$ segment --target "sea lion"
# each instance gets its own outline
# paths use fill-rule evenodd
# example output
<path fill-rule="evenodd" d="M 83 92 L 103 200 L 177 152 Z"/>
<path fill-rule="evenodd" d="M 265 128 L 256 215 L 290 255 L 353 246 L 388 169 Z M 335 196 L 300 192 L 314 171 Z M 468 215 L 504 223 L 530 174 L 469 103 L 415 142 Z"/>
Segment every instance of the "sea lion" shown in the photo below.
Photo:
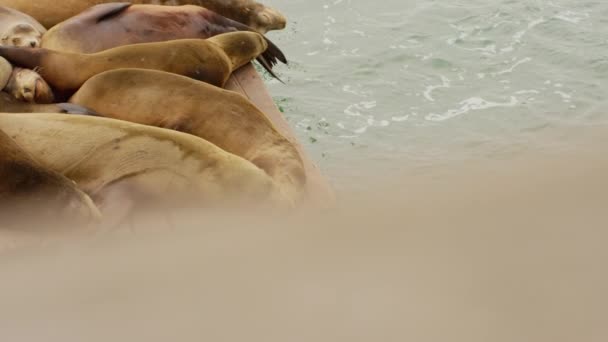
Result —
<path fill-rule="evenodd" d="M 19 114 L 0 114 L 0 127 L 22 147 L 52 171 L 60 173 L 77 183 L 80 189 L 90 195 L 93 200 L 104 202 L 99 197 L 114 186 L 129 187 L 127 193 L 137 197 L 137 201 L 180 205 L 179 199 L 197 200 L 200 206 L 210 206 L 227 201 L 231 203 L 266 204 L 272 207 L 287 207 L 291 205 L 277 190 L 275 183 L 261 170 L 251 163 L 235 155 L 231 154 L 200 138 L 185 133 L 118 120 L 87 116 L 73 116 L 61 114 L 34 114 L 25 115 Z"/>
<path fill-rule="evenodd" d="M 12 8 L 4 6 L 0 6 L 0 45 L 8 46 L 27 47 L 39 47 L 42 36 L 46 31 L 44 27 L 32 17 L 26 14 Z"/>
<path fill-rule="evenodd" d="M 52 103 L 54 99 L 53 91 L 47 83 L 38 73 L 33 70 L 16 67 L 14 67 L 10 77 L 4 90 L 12 95 L 17 99 L 25 102 L 46 104 L 47 103 Z"/>
<path fill-rule="evenodd" d="M 104 116 L 149 125 L 174 129 L 200 137 L 229 152 L 249 160 L 273 178 L 289 198 L 298 199 L 306 182 L 303 164 L 296 147 L 280 133 L 266 115 L 241 94 L 223 89 L 179 75 L 154 70 L 136 69 L 118 69 L 99 74 L 88 80 L 72 97 L 69 102 L 90 108 Z"/>
<path fill-rule="evenodd" d="M 270 30 L 283 29 L 286 24 L 286 20 L 284 16 L 274 9 L 265 6 L 252 0 L 134 0 L 130 3 L 139 4 L 178 5 L 197 5 L 205 7 L 217 13 L 226 17 L 240 22 L 255 29 L 261 33 L 265 33 Z M 82 12 L 91 6 L 103 3 L 109 3 L 114 1 L 108 0 L 62 0 L 59 5 L 56 1 L 46 0 L 0 0 L 1 5 L 7 6 L 26 13 L 35 18 L 45 27 L 49 28 Z"/>
<path fill-rule="evenodd" d="M 75 183 L 57 172 L 49 169 L 39 162 L 29 153 L 15 142 L 4 130 L 0 129 L 0 211 L 2 219 L 0 227 L 7 228 L 7 219 L 22 221 L 23 217 L 45 220 L 51 217 L 61 219 L 79 219 L 86 221 L 100 218 L 100 214 L 90 197 L 76 187 Z M 15 131 L 9 130 L 11 135 Z"/>
<path fill-rule="evenodd" d="M 254 31 L 250 27 L 222 16 L 203 7 L 190 5 L 176 6 L 146 5 L 132 5 L 128 3 L 109 3 L 94 6 L 81 13 L 53 27 L 44 35 L 41 46 L 48 49 L 66 52 L 85 53 L 93 53 L 124 45 L 181 39 L 194 38 L 205 39 L 223 33 L 235 31 Z M 260 56 L 265 60 L 260 60 L 261 64 L 275 65 L 277 60 L 286 63 L 286 59 L 282 52 L 272 42 L 265 38 L 268 44 L 268 49 Z"/>
<path fill-rule="evenodd" d="M 33 70 L 20 68 L 13 68 L 12 64 L 0 56 L 0 90 L 4 90 L 12 95 L 17 99 L 28 102 L 43 103 L 52 103 L 54 99 L 53 91 L 40 75 Z"/>
<path fill-rule="evenodd" d="M 2 57 L 0 57 L 0 89 L 4 89 L 8 83 L 12 75 L 13 69 L 13 68 L 12 64 Z"/>
<path fill-rule="evenodd" d="M 221 34 L 208 39 L 185 39 L 162 42 L 146 43 L 122 46 L 92 54 L 83 54 L 69 53 L 39 48 L 31 48 L 0 47 L 0 55 L 15 65 L 31 69 L 36 68 L 41 76 L 56 90 L 64 92 L 76 91 L 88 78 L 104 71 L 120 68 L 135 68 L 156 69 L 188 76 L 221 87 L 225 84 L 232 71 L 247 63 L 266 50 L 267 44 L 262 35 L 252 32 L 239 32 Z"/>
<path fill-rule="evenodd" d="M 82 107 L 82 106 L 70 103 L 43 104 L 29 103 L 18 100 L 11 95 L 3 91 L 0 91 L 0 112 L 5 113 L 67 113 L 72 114 L 95 115 L 99 115 L 99 114 L 87 108 Z"/>

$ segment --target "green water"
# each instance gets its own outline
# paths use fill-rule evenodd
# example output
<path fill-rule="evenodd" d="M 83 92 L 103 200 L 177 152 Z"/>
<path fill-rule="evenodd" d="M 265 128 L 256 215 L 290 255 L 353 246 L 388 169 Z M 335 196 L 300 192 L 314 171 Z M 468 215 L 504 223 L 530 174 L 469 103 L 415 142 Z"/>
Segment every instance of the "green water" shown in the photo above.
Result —
<path fill-rule="evenodd" d="M 268 80 L 270 90 L 308 151 L 338 190 L 356 185 L 360 179 L 398 177 L 403 168 L 422 169 L 445 163 L 461 163 L 471 159 L 492 158 L 515 154 L 530 148 L 555 149 L 569 148 L 566 140 L 541 138 L 548 131 L 565 128 L 574 135 L 581 125 L 608 124 L 608 1 L 568 0 L 543 1 L 469 0 L 438 1 L 428 0 L 269 0 L 264 2 L 282 11 L 290 19 L 287 30 L 267 34 L 287 53 L 291 65 L 276 69 L 288 85 Z"/>

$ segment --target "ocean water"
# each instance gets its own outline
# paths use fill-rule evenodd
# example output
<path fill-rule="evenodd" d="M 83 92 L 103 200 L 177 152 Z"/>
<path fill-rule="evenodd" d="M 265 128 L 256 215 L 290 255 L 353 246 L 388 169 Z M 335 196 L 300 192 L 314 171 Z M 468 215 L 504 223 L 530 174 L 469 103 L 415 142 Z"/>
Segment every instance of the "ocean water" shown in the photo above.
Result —
<path fill-rule="evenodd" d="M 283 49 L 290 61 L 289 65 L 276 68 L 286 85 L 267 79 L 270 91 L 307 150 L 337 190 L 355 187 L 364 179 L 403 177 L 404 170 L 423 171 L 439 165 L 466 163 L 471 160 L 507 158 L 532 148 L 550 152 L 570 148 L 567 136 L 576 136 L 582 126 L 608 124 L 608 1 L 540 0 L 460 0 L 446 1 L 424 0 L 268 0 L 264 2 L 282 11 L 290 19 L 285 31 L 271 32 L 267 35 Z"/>

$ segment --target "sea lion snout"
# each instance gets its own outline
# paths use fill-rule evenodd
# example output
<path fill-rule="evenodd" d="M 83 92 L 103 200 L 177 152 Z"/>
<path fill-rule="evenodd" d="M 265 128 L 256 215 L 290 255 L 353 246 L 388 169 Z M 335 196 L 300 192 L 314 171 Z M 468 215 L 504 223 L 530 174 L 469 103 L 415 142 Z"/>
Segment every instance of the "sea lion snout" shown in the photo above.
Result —
<path fill-rule="evenodd" d="M 287 21 L 285 17 L 278 11 L 268 7 L 266 7 L 263 11 L 259 12 L 257 16 L 257 21 L 255 29 L 259 32 L 263 34 L 271 30 L 281 30 L 285 28 Z"/>

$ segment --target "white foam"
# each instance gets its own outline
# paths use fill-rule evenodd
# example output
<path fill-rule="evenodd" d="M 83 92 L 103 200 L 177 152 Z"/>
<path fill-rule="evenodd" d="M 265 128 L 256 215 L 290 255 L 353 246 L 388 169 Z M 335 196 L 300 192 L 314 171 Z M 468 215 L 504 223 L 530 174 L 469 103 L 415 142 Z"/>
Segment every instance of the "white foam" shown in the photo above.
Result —
<path fill-rule="evenodd" d="M 514 93 L 517 95 L 530 94 L 537 94 L 541 93 L 537 90 L 533 89 L 529 90 L 520 90 Z"/>
<path fill-rule="evenodd" d="M 554 93 L 558 95 L 562 98 L 563 102 L 569 103 L 571 101 L 572 95 L 570 94 L 568 94 L 562 91 L 554 91 Z"/>
<path fill-rule="evenodd" d="M 450 80 L 446 77 L 442 75 L 440 75 L 442 81 L 442 85 L 433 85 L 427 86 L 424 92 L 423 91 L 423 96 L 428 100 L 434 102 L 435 100 L 432 96 L 432 92 L 437 89 L 444 88 L 450 88 Z"/>
<path fill-rule="evenodd" d="M 426 115 L 426 120 L 439 122 L 440 121 L 444 121 L 449 119 L 472 111 L 485 109 L 499 107 L 512 107 L 518 104 L 518 99 L 511 95 L 510 101 L 504 103 L 494 102 L 488 101 L 482 98 L 478 97 L 473 97 L 465 100 L 459 103 L 461 107 L 457 109 L 453 109 L 449 110 L 442 114 L 437 114 L 433 113 Z"/>
<path fill-rule="evenodd" d="M 528 57 L 527 57 L 518 61 L 509 68 L 492 74 L 494 76 L 500 75 L 508 73 L 512 73 L 519 65 L 532 61 L 532 58 Z"/>
<path fill-rule="evenodd" d="M 554 16 L 554 18 L 574 24 L 576 24 L 580 23 L 583 19 L 587 19 L 591 16 L 587 13 L 581 12 L 576 12 L 568 10 L 569 11 L 565 11 L 561 12 Z"/>
<path fill-rule="evenodd" d="M 410 116 L 409 114 L 407 115 L 395 117 L 397 116 L 394 116 L 390 119 L 395 122 L 403 122 L 408 120 Z"/>

